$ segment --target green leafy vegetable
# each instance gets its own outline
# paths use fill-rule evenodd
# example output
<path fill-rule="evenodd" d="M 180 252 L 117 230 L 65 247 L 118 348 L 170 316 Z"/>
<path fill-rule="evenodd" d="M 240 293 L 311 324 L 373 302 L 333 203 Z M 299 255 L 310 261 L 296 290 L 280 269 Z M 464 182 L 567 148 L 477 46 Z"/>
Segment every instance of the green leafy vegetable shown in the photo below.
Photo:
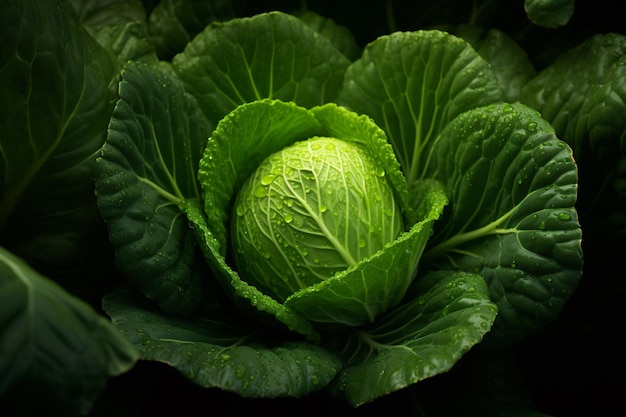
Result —
<path fill-rule="evenodd" d="M 621 26 L 593 20 L 589 9 L 610 10 L 602 1 L 590 4 L 571 0 L 520 1 L 516 8 L 503 0 L 419 2 L 364 1 L 287 3 L 228 0 L 52 0 L 0 0 L 0 88 L 0 299 L 0 410 L 11 415 L 149 415 L 171 402 L 182 415 L 199 403 L 230 415 L 303 412 L 308 415 L 380 415 L 392 408 L 430 417 L 514 415 L 518 417 L 564 415 L 561 397 L 599 383 L 610 387 L 612 378 L 585 378 L 579 350 L 602 348 L 604 358 L 620 356 L 612 337 L 624 283 L 598 272 L 602 266 L 620 271 L 625 230 L 626 43 Z M 602 400 L 590 415 L 602 414 Z"/>
<path fill-rule="evenodd" d="M 282 301 L 297 290 L 324 280 L 372 255 L 396 238 L 402 230 L 402 216 L 393 196 L 393 192 L 384 178 L 385 171 L 355 144 L 334 138 L 316 137 L 293 144 L 271 155 L 261 163 L 255 172 L 239 191 L 234 207 L 231 235 L 233 241 L 235 262 L 250 275 L 249 279 Z"/>
<path fill-rule="evenodd" d="M 290 15 L 271 13 L 210 26 L 174 58 L 171 69 L 130 62 L 123 71 L 119 100 L 110 123 L 109 137 L 95 170 L 99 205 L 108 225 L 119 264 L 143 293 L 159 302 L 164 312 L 193 314 L 189 319 L 210 317 L 230 302 L 235 324 L 255 320 L 271 329 L 271 337 L 243 338 L 238 347 L 252 348 L 261 367 L 273 368 L 279 341 L 303 338 L 299 350 L 313 342 L 349 364 L 344 375 L 337 364 L 330 367 L 348 381 L 352 372 L 379 372 L 378 367 L 397 368 L 397 357 L 372 341 L 376 357 L 351 352 L 353 341 L 384 324 L 392 345 L 425 359 L 407 364 L 401 375 L 371 387 L 346 381 L 346 399 L 356 406 L 446 370 L 495 326 L 488 336 L 496 344 L 512 343 L 552 322 L 578 282 L 581 267 L 580 232 L 575 209 L 577 175 L 569 146 L 555 137 L 552 128 L 533 110 L 517 104 L 504 104 L 499 84 L 489 65 L 466 41 L 438 30 L 384 35 L 366 47 L 362 57 L 348 66 L 333 44 Z M 412 329 L 403 318 L 445 283 L 455 287 L 457 281 L 479 281 L 467 286 L 468 297 L 480 294 L 481 304 L 446 317 L 446 330 L 457 335 L 438 350 L 447 357 L 433 368 L 419 341 L 438 337 L 437 317 L 455 308 L 453 298 L 439 304 Z M 293 40 L 303 38 L 339 64 L 330 73 L 327 61 L 315 67 L 328 76 L 344 65 L 344 86 L 333 89 L 340 102 L 359 113 L 326 101 L 326 96 L 305 86 L 319 81 L 320 71 L 304 72 L 297 78 L 274 64 L 278 53 L 285 62 L 299 62 Z M 200 274 L 206 264 L 228 298 L 209 297 Z M 292 388 L 270 393 L 233 382 L 232 389 L 246 396 L 293 395 Z M 236 50 L 244 73 L 225 71 L 220 59 Z M 165 328 L 186 329 L 183 319 L 157 315 Z M 205 372 L 179 358 L 173 365 L 188 375 Z M 252 40 L 247 33 L 274 33 L 272 41 Z M 226 381 L 211 379 L 201 384 L 226 388 Z M 144 350 L 146 357 L 167 360 L 156 351 Z M 222 365 L 228 376 L 237 362 Z M 269 68 L 257 57 L 265 55 L 271 58 Z M 114 320 L 123 307 L 109 311 Z M 283 39 L 290 39 L 290 47 L 284 50 Z M 336 331 L 348 328 L 346 338 Z"/>

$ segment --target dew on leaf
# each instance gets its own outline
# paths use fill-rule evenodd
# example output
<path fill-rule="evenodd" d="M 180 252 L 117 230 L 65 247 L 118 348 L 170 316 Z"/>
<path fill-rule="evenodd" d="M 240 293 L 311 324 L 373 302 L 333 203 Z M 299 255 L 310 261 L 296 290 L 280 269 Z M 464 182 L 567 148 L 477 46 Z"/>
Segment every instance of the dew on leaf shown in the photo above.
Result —
<path fill-rule="evenodd" d="M 571 219 L 571 215 L 567 213 L 560 213 L 556 216 L 561 220 L 566 221 Z"/>

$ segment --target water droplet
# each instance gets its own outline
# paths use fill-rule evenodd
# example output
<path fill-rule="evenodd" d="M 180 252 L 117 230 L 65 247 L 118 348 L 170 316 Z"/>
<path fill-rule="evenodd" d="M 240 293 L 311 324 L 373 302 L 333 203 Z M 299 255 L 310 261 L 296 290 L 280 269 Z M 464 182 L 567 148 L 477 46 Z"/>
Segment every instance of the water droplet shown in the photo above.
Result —
<path fill-rule="evenodd" d="M 264 185 L 268 185 L 272 183 L 276 177 L 276 176 L 271 174 L 267 174 L 261 178 L 261 184 Z"/>
<path fill-rule="evenodd" d="M 320 260 L 320 258 L 316 256 L 316 257 L 313 258 L 313 262 L 316 264 L 319 264 Z"/>
<path fill-rule="evenodd" d="M 236 214 L 239 216 L 243 216 L 244 214 L 244 208 L 241 204 L 236 207 Z"/>
<path fill-rule="evenodd" d="M 322 214 L 323 213 L 327 211 L 327 207 L 325 205 L 321 205 L 319 206 L 319 210 Z"/>
<path fill-rule="evenodd" d="M 259 198 L 263 198 L 263 197 L 267 196 L 267 188 L 262 186 L 258 186 L 255 190 L 254 193 L 255 196 Z"/>
<path fill-rule="evenodd" d="M 567 213 L 560 213 L 556 216 L 561 220 L 566 221 L 571 219 L 571 215 Z"/>
<path fill-rule="evenodd" d="M 527 130 L 530 132 L 534 132 L 535 131 L 537 127 L 537 123 L 533 122 L 529 122 L 527 126 Z"/>
<path fill-rule="evenodd" d="M 271 253 L 266 251 L 264 253 L 263 251 L 263 256 L 265 259 L 269 259 L 271 257 Z"/>
<path fill-rule="evenodd" d="M 293 216 L 290 214 L 286 214 L 284 217 L 284 221 L 287 223 L 291 223 L 293 220 Z"/>
<path fill-rule="evenodd" d="M 363 248 L 366 246 L 366 242 L 365 239 L 361 238 L 358 241 L 358 246 L 359 248 Z"/>

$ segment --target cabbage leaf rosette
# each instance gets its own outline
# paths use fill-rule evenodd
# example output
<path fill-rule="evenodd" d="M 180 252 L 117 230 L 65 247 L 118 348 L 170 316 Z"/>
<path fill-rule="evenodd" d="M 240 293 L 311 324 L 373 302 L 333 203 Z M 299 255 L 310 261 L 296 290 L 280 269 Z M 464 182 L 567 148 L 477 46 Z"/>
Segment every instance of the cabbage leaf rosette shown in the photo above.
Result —
<path fill-rule="evenodd" d="M 115 251 L 118 268 L 128 276 L 129 284 L 107 294 L 102 305 L 120 331 L 138 348 L 143 359 L 168 363 L 201 387 L 215 387 L 252 398 L 299 397 L 322 390 L 357 406 L 450 370 L 474 345 L 508 346 L 539 330 L 556 318 L 581 276 L 581 233 L 576 211 L 577 172 L 571 149 L 537 111 L 518 103 L 506 103 L 493 68 L 465 40 L 441 31 L 398 32 L 374 40 L 354 62 L 347 59 L 345 33 L 329 22 L 323 35 L 295 16 L 273 12 L 207 26 L 173 60 L 155 65 L 129 61 L 124 68 L 106 142 L 95 165 L 97 201 Z"/>

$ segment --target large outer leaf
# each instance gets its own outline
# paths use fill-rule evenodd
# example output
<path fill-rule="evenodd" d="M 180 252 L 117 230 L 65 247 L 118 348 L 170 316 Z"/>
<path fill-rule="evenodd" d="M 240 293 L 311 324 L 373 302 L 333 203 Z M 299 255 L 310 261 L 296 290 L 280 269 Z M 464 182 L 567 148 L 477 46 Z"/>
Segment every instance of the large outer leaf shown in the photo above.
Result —
<path fill-rule="evenodd" d="M 124 69 L 119 90 L 120 97 L 109 125 L 109 135 L 95 166 L 98 206 L 108 226 L 110 239 L 115 248 L 117 264 L 143 292 L 160 303 L 163 308 L 171 312 L 186 313 L 192 311 L 200 302 L 202 291 L 201 277 L 194 268 L 196 253 L 195 237 L 178 205 L 186 198 L 199 198 L 200 193 L 196 178 L 198 163 L 207 138 L 212 128 L 199 110 L 195 99 L 186 93 L 176 79 L 159 69 L 132 61 Z"/>
<path fill-rule="evenodd" d="M 335 394 L 343 396 L 355 406 L 403 388 L 429 377 L 448 371 L 469 349 L 481 340 L 491 327 L 497 314 L 497 308 L 489 299 L 488 290 L 483 279 L 478 275 L 461 272 L 439 271 L 427 275 L 416 281 L 407 302 L 382 317 L 372 325 L 351 333 L 341 351 L 347 365 L 339 374 L 332 387 Z"/>
<path fill-rule="evenodd" d="M 574 206 L 577 195 L 577 172 L 570 148 L 556 137 L 552 127 L 534 110 L 519 104 L 499 104 L 473 110 L 458 117 L 442 132 L 433 148 L 430 163 L 425 169 L 427 175 L 445 183 L 450 201 L 450 212 L 440 221 L 425 253 L 426 260 L 443 267 L 479 273 L 488 281 L 491 297 L 498 305 L 500 313 L 494 329 L 489 336 L 493 341 L 510 343 L 541 328 L 556 317 L 580 279 L 582 263 L 581 232 Z"/>
<path fill-rule="evenodd" d="M 57 415 L 62 416 L 85 415 L 104 388 L 109 377 L 126 372 L 138 359 L 138 352 L 107 320 L 82 301 L 70 295 L 57 285 L 28 266 L 13 254 L 0 247 L 0 353 L 0 396 L 15 405 L 17 409 L 37 413 L 32 415 Z"/>
<path fill-rule="evenodd" d="M 346 72 L 344 86 L 337 101 L 354 111 L 369 115 L 386 132 L 409 183 L 409 188 L 419 179 L 425 177 L 423 169 L 431 142 L 446 124 L 464 111 L 501 100 L 502 95 L 495 75 L 487 63 L 464 40 L 436 30 L 396 33 L 381 37 L 367 46 L 361 58 L 353 63 Z"/>
<path fill-rule="evenodd" d="M 300 397 L 325 387 L 342 366 L 341 361 L 334 355 L 315 345 L 301 341 L 281 343 L 271 340 L 265 344 L 255 337 L 271 339 L 251 326 L 251 322 L 246 325 L 229 318 L 214 315 L 209 318 L 179 319 L 162 315 L 128 290 L 118 290 L 105 297 L 104 308 L 112 316 L 114 324 L 139 348 L 143 359 L 159 361 L 170 364 L 195 383 L 204 387 L 217 387 L 227 391 L 235 392 L 244 397 L 257 397 L 270 398 L 287 396 Z"/>
<path fill-rule="evenodd" d="M 323 36 L 315 32 L 298 18 L 277 11 L 248 18 L 234 19 L 228 22 L 210 25 L 187 45 L 184 52 L 174 57 L 172 61 L 174 68 L 189 90 L 197 99 L 208 118 L 215 123 L 240 104 L 266 98 L 294 101 L 299 105 L 308 108 L 331 101 L 337 94 L 342 81 L 344 72 L 349 63 L 348 59 Z"/>
<path fill-rule="evenodd" d="M 595 35 L 558 57 L 553 64 L 542 71 L 525 86 L 521 101 L 539 110 L 544 118 L 552 123 L 558 135 L 573 148 L 580 174 L 580 196 L 578 206 L 583 226 L 589 232 L 587 240 L 592 251 L 598 242 L 603 247 L 609 241 L 608 236 L 620 235 L 619 240 L 626 234 L 626 223 L 625 219 L 626 195 L 624 185 L 626 178 L 626 94 L 624 90 L 626 82 L 626 36 L 614 33 Z"/>
<path fill-rule="evenodd" d="M 99 236 L 106 243 L 94 198 L 92 171 L 95 157 L 105 138 L 106 127 L 116 97 L 117 65 L 109 55 L 79 27 L 73 16 L 71 6 L 63 1 L 26 1 L 1 1 L 0 28 L 0 105 L 2 112 L 0 119 L 0 243 L 26 259 L 49 271 L 79 269 L 88 260 L 92 260 Z"/>

